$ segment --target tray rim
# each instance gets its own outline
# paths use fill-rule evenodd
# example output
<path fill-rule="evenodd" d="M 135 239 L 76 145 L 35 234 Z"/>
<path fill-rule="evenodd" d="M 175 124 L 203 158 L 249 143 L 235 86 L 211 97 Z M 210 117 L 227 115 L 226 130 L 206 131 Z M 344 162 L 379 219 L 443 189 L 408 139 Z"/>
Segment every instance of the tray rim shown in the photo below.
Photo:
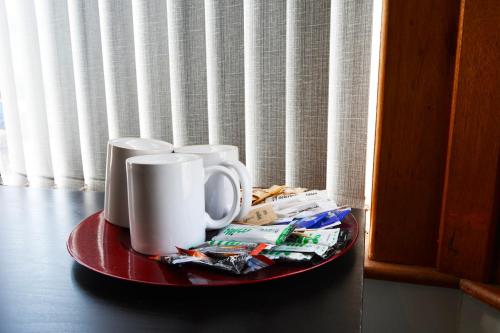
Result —
<path fill-rule="evenodd" d="M 239 283 L 215 284 L 206 283 L 202 284 L 194 284 L 190 285 L 184 284 L 165 283 L 128 278 L 99 270 L 77 257 L 71 248 L 70 243 L 74 236 L 74 234 L 83 223 L 87 223 L 102 214 L 104 213 L 102 209 L 81 220 L 73 229 L 69 235 L 66 244 L 66 248 L 69 254 L 73 259 L 77 263 L 96 273 L 116 279 L 129 282 L 145 285 L 179 288 L 190 288 L 195 287 L 202 288 L 225 287 L 234 287 L 244 285 L 248 285 L 257 284 L 289 277 L 302 274 L 325 265 L 349 252 L 358 241 L 360 230 L 359 223 L 351 211 L 349 215 L 354 221 L 354 235 L 349 245 L 336 254 L 316 264 L 298 269 L 294 271 L 277 275 L 270 276 L 265 278 L 253 280 L 241 280 Z M 113 225 L 114 227 L 126 229 L 115 225 Z M 105 223 L 109 223 L 107 220 Z"/>

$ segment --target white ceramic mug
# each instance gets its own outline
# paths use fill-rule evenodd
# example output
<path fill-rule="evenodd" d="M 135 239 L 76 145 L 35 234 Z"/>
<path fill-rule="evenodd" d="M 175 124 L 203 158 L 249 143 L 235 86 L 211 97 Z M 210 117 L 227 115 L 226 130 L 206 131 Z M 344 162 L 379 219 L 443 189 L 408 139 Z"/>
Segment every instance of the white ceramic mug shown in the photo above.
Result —
<path fill-rule="evenodd" d="M 127 159 L 127 178 L 130 224 L 131 244 L 133 249 L 138 252 L 151 255 L 164 255 L 176 252 L 176 247 L 188 248 L 200 244 L 205 241 L 205 230 L 222 228 L 230 223 L 238 213 L 240 200 L 239 182 L 234 171 L 226 167 L 220 166 L 204 167 L 202 159 L 198 156 L 190 154 L 163 154 L 155 155 L 138 156 Z M 217 176 L 226 177 L 232 187 L 232 203 L 228 214 L 220 220 L 213 219 L 205 212 L 205 183 L 212 177 Z"/>
<path fill-rule="evenodd" d="M 241 219 L 247 214 L 251 206 L 252 198 L 252 184 L 249 173 L 244 164 L 239 161 L 238 147 L 229 145 L 192 145 L 176 148 L 174 148 L 175 153 L 181 153 L 196 154 L 202 158 L 205 166 L 212 166 L 219 165 L 232 168 L 238 175 L 242 191 L 242 199 L 240 208 L 236 220 Z M 227 179 L 221 176 L 213 176 L 207 183 L 205 189 L 205 201 L 206 209 L 210 216 L 214 218 L 220 218 L 227 215 L 229 209 L 232 201 L 231 186 Z"/>
<path fill-rule="evenodd" d="M 104 216 L 107 221 L 121 227 L 129 228 L 126 168 L 126 159 L 130 157 L 141 155 L 158 154 L 170 153 L 174 150 L 172 144 L 163 141 L 151 139 L 126 137 L 108 140 L 107 153 L 105 188 Z"/>

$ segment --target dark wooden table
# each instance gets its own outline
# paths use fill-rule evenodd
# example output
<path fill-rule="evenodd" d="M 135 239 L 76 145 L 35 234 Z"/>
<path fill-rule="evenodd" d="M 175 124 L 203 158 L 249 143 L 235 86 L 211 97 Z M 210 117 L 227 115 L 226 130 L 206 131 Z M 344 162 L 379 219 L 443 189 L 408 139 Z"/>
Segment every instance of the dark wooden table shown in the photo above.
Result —
<path fill-rule="evenodd" d="M 148 286 L 125 282 L 99 275 L 75 263 L 66 251 L 66 239 L 73 228 L 80 220 L 103 207 L 103 193 L 9 187 L 0 186 L 0 332 L 118 332 L 143 331 L 194 332 L 334 332 L 359 332 L 361 324 L 364 242 L 361 236 L 352 251 L 330 264 L 300 276 L 254 285 L 226 288 L 204 288 L 182 289 Z M 364 212 L 358 210 L 353 213 L 364 228 Z"/>

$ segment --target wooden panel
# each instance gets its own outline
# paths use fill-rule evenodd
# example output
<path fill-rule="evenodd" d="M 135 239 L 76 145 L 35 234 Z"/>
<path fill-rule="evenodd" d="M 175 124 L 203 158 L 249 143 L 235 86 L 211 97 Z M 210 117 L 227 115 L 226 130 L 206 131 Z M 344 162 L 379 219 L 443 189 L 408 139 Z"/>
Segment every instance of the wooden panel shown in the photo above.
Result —
<path fill-rule="evenodd" d="M 383 6 L 383 28 L 379 82 L 373 192 L 370 259 L 397 263 L 435 266 L 438 232 L 448 136 L 459 9 L 459 2 L 452 0 L 413 0 L 409 1 L 385 0 Z"/>
<path fill-rule="evenodd" d="M 460 289 L 464 292 L 481 301 L 484 302 L 497 309 L 500 310 L 500 286 L 496 285 L 492 285 L 484 284 L 464 279 L 460 279 Z"/>
<path fill-rule="evenodd" d="M 485 281 L 492 276 L 492 263 L 498 203 L 495 193 L 499 175 L 500 127 L 500 0 L 464 0 L 462 7 L 461 23 L 456 71 L 445 185 L 438 257 L 438 270 L 471 279 Z"/>
<path fill-rule="evenodd" d="M 496 217 L 494 217 L 493 221 L 496 221 L 496 233 L 495 248 L 493 251 L 494 258 L 493 259 L 493 265 L 492 263 L 493 268 L 494 276 L 492 280 L 495 284 L 500 285 L 500 209 L 498 206 L 495 208 L 496 212 Z M 494 202 L 500 205 L 500 162 L 498 162 L 497 167 L 497 172 L 496 193 Z"/>
<path fill-rule="evenodd" d="M 452 288 L 457 288 L 460 279 L 451 275 L 439 272 L 434 268 L 422 266 L 405 265 L 380 262 L 365 259 L 365 278 L 403 282 Z"/>
<path fill-rule="evenodd" d="M 451 275 L 439 272 L 435 268 L 430 267 L 394 264 L 370 260 L 365 252 L 364 269 L 364 274 L 365 278 L 403 282 L 444 287 L 453 288 L 458 288 L 459 284 L 459 279 Z M 367 251 L 369 244 L 369 240 L 366 236 L 365 245 L 365 251 Z"/>
<path fill-rule="evenodd" d="M 496 246 L 496 250 L 493 252 L 496 253 L 496 257 L 494 259 L 494 266 L 496 266 L 495 270 L 496 272 L 494 282 L 495 280 L 496 284 L 500 284 L 500 209 L 497 208 L 497 227 Z M 497 180 L 497 191 L 496 202 L 500 202 L 500 177 L 498 177 Z M 496 175 L 500 174 L 500 172 Z"/>

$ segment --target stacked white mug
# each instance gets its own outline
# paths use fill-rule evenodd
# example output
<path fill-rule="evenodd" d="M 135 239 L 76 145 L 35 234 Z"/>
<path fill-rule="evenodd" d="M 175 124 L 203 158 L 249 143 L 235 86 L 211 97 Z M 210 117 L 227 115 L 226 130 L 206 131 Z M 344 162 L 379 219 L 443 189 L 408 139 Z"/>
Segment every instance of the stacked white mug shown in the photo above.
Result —
<path fill-rule="evenodd" d="M 249 173 L 244 164 L 239 161 L 238 150 L 237 146 L 225 145 L 193 145 L 176 148 L 174 148 L 174 153 L 179 153 L 194 154 L 200 156 L 203 160 L 204 166 L 214 166 L 218 165 L 228 167 L 234 170 L 238 175 L 240 181 L 242 193 L 242 201 L 236 219 L 241 219 L 247 214 L 251 206 L 252 192 L 250 177 Z M 220 218 L 226 215 L 231 203 L 232 196 L 231 193 L 231 186 L 228 180 L 220 176 L 215 176 L 208 180 L 205 189 L 205 203 L 207 211 L 213 218 Z"/>
<path fill-rule="evenodd" d="M 176 247 L 188 247 L 200 244 L 205 240 L 205 230 L 221 228 L 246 215 L 251 206 L 251 183 L 249 174 L 244 164 L 238 161 L 238 147 L 223 145 L 201 145 L 176 148 L 174 154 L 171 144 L 159 140 L 132 138 L 121 138 L 108 141 L 108 147 L 104 217 L 108 222 L 123 227 L 130 227 L 131 243 L 133 249 L 138 252 L 150 255 L 164 255 L 175 252 Z"/>
<path fill-rule="evenodd" d="M 202 159 L 196 155 L 186 154 L 164 154 L 160 155 L 149 155 L 133 157 L 127 160 L 127 167 L 131 245 L 138 252 L 148 254 L 167 254 L 176 252 L 176 246 L 186 248 L 201 244 L 205 239 L 205 230 L 222 228 L 230 223 L 236 216 L 239 211 L 240 197 L 239 183 L 233 172 L 226 167 L 220 166 L 204 167 Z M 225 177 L 230 182 L 232 195 L 230 207 L 225 216 L 218 219 L 211 218 L 205 211 L 205 184 L 209 178 L 218 176 Z"/>
<path fill-rule="evenodd" d="M 104 218 L 109 222 L 118 226 L 128 228 L 129 226 L 128 203 L 126 169 L 126 159 L 134 156 L 170 153 L 173 151 L 173 145 L 163 141 L 150 139 L 126 137 L 108 140 L 105 187 Z"/>

